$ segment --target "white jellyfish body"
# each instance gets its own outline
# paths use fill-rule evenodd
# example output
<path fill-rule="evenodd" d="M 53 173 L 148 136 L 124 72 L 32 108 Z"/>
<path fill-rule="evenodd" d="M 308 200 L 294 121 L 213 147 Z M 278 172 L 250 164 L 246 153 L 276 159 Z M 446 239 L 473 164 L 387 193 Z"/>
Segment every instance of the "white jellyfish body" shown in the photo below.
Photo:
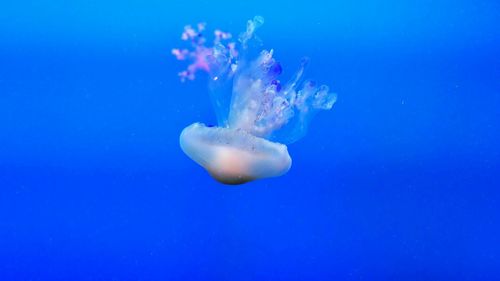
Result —
<path fill-rule="evenodd" d="M 213 178 L 225 184 L 239 184 L 258 179 L 283 175 L 290 169 L 292 161 L 285 144 L 293 143 L 305 134 L 310 119 L 320 110 L 329 110 L 336 101 L 336 95 L 330 92 L 326 85 L 317 86 L 313 81 L 300 82 L 307 62 L 304 58 L 299 69 L 289 82 L 283 85 L 278 78 L 282 71 L 282 67 L 273 57 L 273 50 L 260 52 L 256 59 L 248 61 L 248 42 L 254 38 L 254 30 L 264 22 L 261 16 L 247 22 L 247 30 L 239 36 L 239 45 L 233 42 L 225 43 L 232 35 L 218 30 L 214 31 L 215 38 L 213 47 L 204 47 L 205 40 L 202 34 L 205 28 L 205 24 L 199 24 L 196 31 L 190 26 L 186 26 L 181 39 L 192 42 L 194 51 L 175 49 L 171 52 L 180 60 L 191 59 L 193 63 L 186 70 L 178 73 L 182 80 L 195 78 L 195 73 L 199 70 L 207 71 L 210 75 L 210 91 L 218 121 L 218 127 L 195 123 L 185 128 L 180 135 L 180 146 L 189 157 L 208 171 Z M 297 91 L 299 83 L 303 86 Z"/>
<path fill-rule="evenodd" d="M 208 127 L 200 123 L 194 123 L 183 130 L 180 136 L 180 145 L 182 149 L 190 158 L 203 167 L 217 180 L 226 184 L 240 184 L 257 179 L 278 176 L 286 173 L 291 168 L 291 158 L 285 145 L 269 141 L 252 135 L 243 130 L 217 127 Z"/>

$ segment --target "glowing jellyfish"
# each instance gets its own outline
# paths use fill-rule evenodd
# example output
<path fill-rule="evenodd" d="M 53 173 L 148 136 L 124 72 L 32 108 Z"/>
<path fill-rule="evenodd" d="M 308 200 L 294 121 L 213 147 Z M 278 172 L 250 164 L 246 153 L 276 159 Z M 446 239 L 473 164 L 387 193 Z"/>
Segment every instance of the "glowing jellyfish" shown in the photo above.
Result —
<path fill-rule="evenodd" d="M 203 167 L 217 180 L 226 184 L 241 184 L 252 180 L 283 175 L 290 169 L 292 161 L 285 144 L 293 143 L 302 137 L 306 132 L 309 121 L 319 110 L 330 110 L 336 100 L 336 95 L 330 92 L 326 85 L 317 86 L 313 81 L 300 82 L 308 59 L 303 59 L 300 67 L 288 83 L 282 84 L 278 78 L 282 71 L 281 65 L 273 57 L 273 50 L 263 50 L 252 59 L 250 44 L 255 43 L 255 30 L 263 24 L 263 18 L 258 16 L 247 22 L 247 29 L 239 36 L 237 44 L 229 33 L 215 29 L 213 46 L 209 47 L 205 46 L 206 40 L 203 34 L 206 24 L 198 24 L 196 28 L 185 26 L 181 39 L 191 43 L 194 50 L 182 49 L 173 49 L 172 53 L 179 61 L 188 59 L 192 61 L 186 70 L 179 73 L 181 80 L 193 80 L 199 70 L 208 72 L 210 77 L 210 92 L 217 116 L 218 127 L 195 123 L 185 128 L 180 135 L 180 146 L 189 157 Z"/>

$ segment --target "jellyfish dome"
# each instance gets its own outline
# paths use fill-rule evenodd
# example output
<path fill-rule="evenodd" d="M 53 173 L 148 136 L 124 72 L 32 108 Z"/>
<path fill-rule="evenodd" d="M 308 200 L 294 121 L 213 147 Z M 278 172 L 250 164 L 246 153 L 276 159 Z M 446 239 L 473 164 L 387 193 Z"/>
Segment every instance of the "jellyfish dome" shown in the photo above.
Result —
<path fill-rule="evenodd" d="M 297 72 L 284 84 L 278 79 L 282 71 L 282 65 L 273 58 L 274 50 L 262 50 L 252 59 L 253 48 L 249 47 L 259 41 L 255 35 L 255 30 L 263 24 L 263 18 L 258 16 L 247 22 L 246 31 L 239 35 L 238 41 L 231 41 L 232 34 L 218 30 L 214 31 L 213 47 L 205 47 L 206 39 L 204 35 L 205 24 L 199 24 L 194 28 L 188 25 L 184 29 L 181 39 L 190 43 L 192 49 L 173 49 L 172 54 L 179 60 L 190 60 L 191 64 L 183 71 L 179 73 L 180 80 L 194 80 L 199 71 L 208 72 L 210 79 L 209 87 L 219 126 L 208 126 L 201 123 L 195 123 L 185 128 L 180 135 L 180 145 L 182 150 L 193 160 L 207 170 L 212 177 L 224 184 L 240 184 L 258 179 L 280 176 L 284 174 L 290 169 L 292 161 L 286 145 L 296 141 L 305 135 L 310 120 L 318 111 L 331 109 L 336 100 L 336 94 L 330 92 L 327 85 L 318 85 L 312 81 L 301 82 L 308 59 L 303 59 Z"/>
<path fill-rule="evenodd" d="M 287 172 L 291 166 L 291 158 L 288 153 L 286 145 L 269 141 L 263 138 L 257 137 L 241 129 L 236 129 L 216 127 L 208 127 L 200 123 L 194 123 L 183 130 L 180 137 L 180 144 L 182 149 L 189 157 L 202 166 L 216 179 L 221 182 L 228 184 L 239 184 L 261 178 L 279 176 Z"/>

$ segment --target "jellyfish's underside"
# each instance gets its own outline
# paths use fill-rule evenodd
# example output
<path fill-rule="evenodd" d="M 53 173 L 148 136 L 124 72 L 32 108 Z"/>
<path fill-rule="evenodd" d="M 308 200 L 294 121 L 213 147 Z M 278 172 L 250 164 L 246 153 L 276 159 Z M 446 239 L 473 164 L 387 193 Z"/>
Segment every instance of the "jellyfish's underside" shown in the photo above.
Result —
<path fill-rule="evenodd" d="M 262 50 L 256 58 L 249 58 L 249 42 L 255 41 L 254 30 L 263 23 L 263 19 L 258 16 L 247 22 L 247 30 L 240 35 L 238 42 L 229 41 L 232 35 L 218 30 L 214 31 L 214 45 L 210 47 L 205 46 L 206 39 L 203 35 L 205 28 L 205 24 L 198 24 L 197 29 L 187 25 L 181 38 L 192 43 L 193 50 L 183 49 L 173 49 L 172 53 L 180 60 L 188 60 L 193 61 L 186 70 L 179 73 L 181 80 L 194 80 L 196 71 L 204 71 L 209 73 L 211 84 L 210 91 L 219 127 L 207 126 L 201 123 L 195 123 L 185 128 L 180 135 L 180 146 L 189 157 L 207 170 L 212 177 L 224 184 L 240 184 L 258 179 L 280 176 L 289 170 L 292 162 L 286 145 L 295 142 L 305 134 L 310 120 L 319 110 L 329 110 L 336 101 L 336 94 L 329 92 L 327 85 L 318 85 L 314 82 L 301 80 L 307 60 L 303 60 L 298 70 L 287 83 L 282 83 L 279 77 L 282 71 L 281 64 L 273 58 L 273 51 Z"/>
<path fill-rule="evenodd" d="M 208 127 L 200 123 L 194 123 L 183 130 L 180 136 L 180 145 L 183 151 L 194 161 L 206 169 L 212 177 L 224 184 L 240 184 L 258 179 L 279 176 L 284 174 L 291 168 L 291 158 L 285 145 L 269 141 L 263 138 L 256 137 L 243 130 L 217 127 Z"/>

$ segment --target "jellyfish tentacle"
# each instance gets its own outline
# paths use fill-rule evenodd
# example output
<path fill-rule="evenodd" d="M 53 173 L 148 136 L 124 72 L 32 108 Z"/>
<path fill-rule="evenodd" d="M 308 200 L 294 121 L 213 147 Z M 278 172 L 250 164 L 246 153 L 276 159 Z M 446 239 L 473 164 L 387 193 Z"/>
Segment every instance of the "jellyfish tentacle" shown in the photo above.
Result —
<path fill-rule="evenodd" d="M 250 39 L 255 38 L 255 30 L 264 24 L 264 18 L 260 16 L 256 16 L 252 19 L 247 21 L 247 24 L 246 31 L 240 34 L 239 36 L 239 40 L 241 44 L 243 49 L 247 48 L 247 43 Z"/>
<path fill-rule="evenodd" d="M 265 21 L 262 17 L 257 16 L 247 22 L 246 31 L 239 35 L 239 43 L 231 41 L 232 35 L 219 29 L 215 29 L 212 47 L 205 46 L 206 39 L 202 33 L 207 26 L 203 23 L 198 24 L 196 29 L 189 25 L 185 26 L 181 39 L 190 41 L 194 50 L 190 51 L 186 49 L 173 49 L 172 54 L 179 60 L 185 60 L 190 57 L 193 61 L 186 70 L 179 73 L 181 80 L 194 80 L 196 72 L 201 70 L 209 73 L 211 94 L 219 125 L 242 129 L 257 136 L 289 143 L 296 141 L 304 134 L 313 115 L 319 110 L 329 110 L 336 101 L 336 95 L 331 93 L 326 85 L 318 86 L 312 81 L 301 82 L 309 61 L 307 57 L 302 58 L 300 65 L 287 84 L 282 85 L 279 78 L 282 72 L 282 66 L 274 57 L 274 50 L 262 50 L 255 60 L 249 60 L 245 57 L 248 53 L 247 49 L 249 41 L 256 39 L 255 32 Z M 238 49 L 244 49 L 243 57 Z"/>
<path fill-rule="evenodd" d="M 309 58 L 305 57 L 303 59 L 302 57 L 301 63 L 299 68 L 295 73 L 292 79 L 288 82 L 288 87 L 287 85 L 286 91 L 288 91 L 296 88 L 297 84 L 301 79 L 302 78 L 306 68 L 309 63 Z"/>

